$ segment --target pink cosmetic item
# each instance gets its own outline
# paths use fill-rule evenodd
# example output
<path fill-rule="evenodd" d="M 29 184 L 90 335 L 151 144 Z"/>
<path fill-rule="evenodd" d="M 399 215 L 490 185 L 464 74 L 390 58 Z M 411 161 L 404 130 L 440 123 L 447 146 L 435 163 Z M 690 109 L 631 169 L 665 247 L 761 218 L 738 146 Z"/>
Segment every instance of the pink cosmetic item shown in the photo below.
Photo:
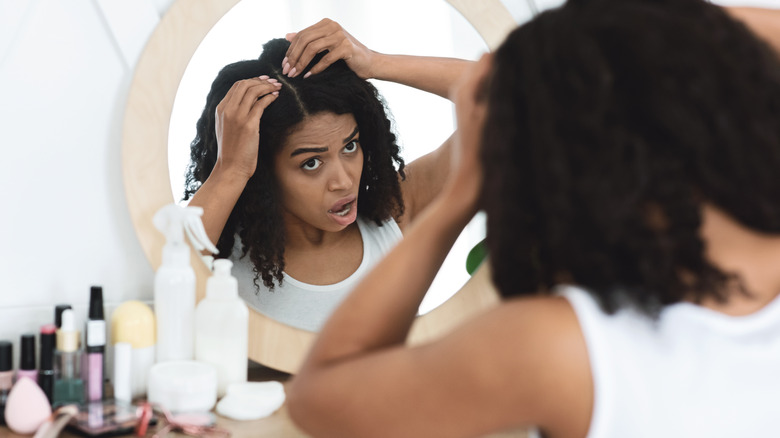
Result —
<path fill-rule="evenodd" d="M 0 424 L 4 424 L 4 411 L 6 406 L 6 402 L 13 383 L 12 352 L 12 344 L 8 341 L 0 341 Z"/>
<path fill-rule="evenodd" d="M 38 373 L 36 369 L 35 338 L 35 334 L 23 334 L 21 337 L 21 346 L 20 367 L 16 377 L 17 381 L 24 377 L 30 378 L 32 380 L 37 383 Z"/>
<path fill-rule="evenodd" d="M 5 416 L 8 427 L 16 433 L 25 435 L 34 433 L 41 425 L 49 419 L 52 412 L 49 402 L 46 396 L 37 384 L 30 379 L 24 378 L 18 381 L 13 387 L 9 395 L 5 412 Z"/>
<path fill-rule="evenodd" d="M 98 286 L 91 286 L 90 303 L 88 317 L 85 330 L 86 344 L 85 366 L 83 368 L 83 379 L 86 386 L 86 391 L 87 401 L 97 401 L 102 400 L 103 396 L 104 358 L 106 339 L 106 326 L 104 318 L 103 299 L 102 287 Z"/>

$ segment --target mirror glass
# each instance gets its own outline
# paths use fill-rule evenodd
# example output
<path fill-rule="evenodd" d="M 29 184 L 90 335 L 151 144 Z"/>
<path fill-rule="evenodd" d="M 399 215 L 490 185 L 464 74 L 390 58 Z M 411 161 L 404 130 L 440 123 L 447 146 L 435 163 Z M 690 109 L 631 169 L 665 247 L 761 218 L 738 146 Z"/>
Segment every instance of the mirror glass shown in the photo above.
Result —
<path fill-rule="evenodd" d="M 181 203 L 184 186 L 184 174 L 189 161 L 189 145 L 195 135 L 195 125 L 204 105 L 212 81 L 223 66 L 240 60 L 257 58 L 264 42 L 310 26 L 325 17 L 338 21 L 346 30 L 369 48 L 384 53 L 439 56 L 475 59 L 488 50 L 480 36 L 462 16 L 443 0 L 403 0 L 372 2 L 357 0 L 288 0 L 284 2 L 261 0 L 242 0 L 219 21 L 204 39 L 189 62 L 177 92 L 170 121 L 168 144 L 169 171 L 174 198 Z M 392 116 L 404 159 L 408 163 L 438 147 L 454 130 L 454 107 L 447 99 L 396 84 L 372 80 L 384 97 Z M 478 216 L 462 233 L 421 305 L 418 313 L 427 313 L 445 301 L 469 279 L 465 266 L 466 256 L 469 250 L 484 237 L 484 217 Z M 253 287 L 249 270 L 237 266 L 234 270 L 242 288 Z M 289 323 L 284 314 L 275 314 L 250 303 L 255 310 L 283 323 Z M 298 328 L 310 331 L 315 329 L 290 323 Z"/>

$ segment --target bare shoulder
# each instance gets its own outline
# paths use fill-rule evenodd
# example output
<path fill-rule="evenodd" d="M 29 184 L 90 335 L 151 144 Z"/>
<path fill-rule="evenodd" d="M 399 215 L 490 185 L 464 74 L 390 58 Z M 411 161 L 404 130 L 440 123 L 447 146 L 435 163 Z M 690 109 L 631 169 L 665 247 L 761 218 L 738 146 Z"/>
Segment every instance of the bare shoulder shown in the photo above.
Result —
<path fill-rule="evenodd" d="M 453 333 L 450 339 L 442 342 L 457 342 L 469 345 L 480 345 L 474 353 L 483 358 L 480 372 L 494 377 L 495 381 L 488 383 L 485 387 L 493 387 L 491 406 L 506 422 L 515 419 L 519 424 L 505 425 L 511 427 L 533 424 L 539 426 L 549 437 L 585 437 L 589 426 L 593 400 L 593 385 L 586 344 L 575 313 L 568 301 L 562 297 L 540 296 L 507 300 L 496 308 L 476 318 Z"/>

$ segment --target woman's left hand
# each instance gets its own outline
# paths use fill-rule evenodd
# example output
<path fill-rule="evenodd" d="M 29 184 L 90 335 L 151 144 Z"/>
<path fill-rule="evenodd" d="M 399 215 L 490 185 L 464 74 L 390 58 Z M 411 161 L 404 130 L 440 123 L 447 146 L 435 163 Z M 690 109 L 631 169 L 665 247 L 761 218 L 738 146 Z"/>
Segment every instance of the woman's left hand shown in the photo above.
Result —
<path fill-rule="evenodd" d="M 365 79 L 372 78 L 370 68 L 375 53 L 367 48 L 351 35 L 336 22 L 326 18 L 315 24 L 297 33 L 287 34 L 287 39 L 292 42 L 282 63 L 283 74 L 294 77 L 298 76 L 317 54 L 325 50 L 329 52 L 303 77 L 321 72 L 339 59 L 343 59 L 347 64 L 360 78 Z"/>

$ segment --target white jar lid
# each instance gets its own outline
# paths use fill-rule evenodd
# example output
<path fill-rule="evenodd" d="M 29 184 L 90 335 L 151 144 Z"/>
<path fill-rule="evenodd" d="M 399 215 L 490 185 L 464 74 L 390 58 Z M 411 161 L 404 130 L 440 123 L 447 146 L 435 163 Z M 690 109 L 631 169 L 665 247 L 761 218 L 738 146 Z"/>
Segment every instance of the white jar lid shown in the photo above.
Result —
<path fill-rule="evenodd" d="M 159 404 L 173 413 L 207 411 L 213 408 L 217 399 L 217 371 L 213 365 L 195 361 L 170 361 L 155 364 L 150 368 L 148 384 L 148 402 Z"/>

